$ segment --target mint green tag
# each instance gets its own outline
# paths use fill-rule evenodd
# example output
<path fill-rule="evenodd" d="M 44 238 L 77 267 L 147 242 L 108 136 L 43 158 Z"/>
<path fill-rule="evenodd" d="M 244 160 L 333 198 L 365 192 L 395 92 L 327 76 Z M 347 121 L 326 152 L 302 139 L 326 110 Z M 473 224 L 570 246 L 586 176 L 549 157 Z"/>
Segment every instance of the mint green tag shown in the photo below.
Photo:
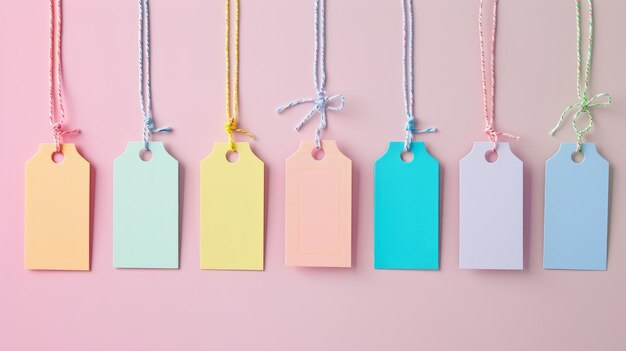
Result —
<path fill-rule="evenodd" d="M 167 153 L 162 142 L 149 142 L 152 159 L 145 161 L 139 156 L 145 144 L 141 142 L 129 142 L 125 152 L 114 160 L 114 206 L 113 210 L 114 238 L 114 268 L 178 268 L 179 236 L 179 168 L 177 160 Z"/>
<path fill-rule="evenodd" d="M 439 269 L 439 162 L 427 152 L 424 142 L 413 142 L 410 149 L 414 157 L 409 163 L 402 160 L 401 155 L 404 149 L 404 142 L 390 142 L 387 152 L 376 161 L 374 175 L 374 265 L 376 269 Z"/>

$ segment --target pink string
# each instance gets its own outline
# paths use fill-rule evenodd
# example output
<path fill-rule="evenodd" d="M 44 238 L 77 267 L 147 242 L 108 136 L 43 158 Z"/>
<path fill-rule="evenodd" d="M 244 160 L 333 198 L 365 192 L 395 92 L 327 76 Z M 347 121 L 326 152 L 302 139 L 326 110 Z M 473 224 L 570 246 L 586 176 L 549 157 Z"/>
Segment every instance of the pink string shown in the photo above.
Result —
<path fill-rule="evenodd" d="M 498 0 L 494 0 L 493 7 L 491 42 L 490 73 L 490 91 L 488 94 L 484 41 L 483 24 L 483 12 L 484 0 L 481 0 L 479 12 L 479 34 L 480 40 L 481 62 L 484 114 L 486 126 L 484 131 L 488 138 L 493 144 L 493 151 L 496 151 L 497 144 L 499 135 L 519 140 L 518 136 L 496 130 L 494 126 L 495 108 L 495 49 L 497 26 L 497 10 Z M 489 93 L 491 98 L 489 102 Z"/>
<path fill-rule="evenodd" d="M 61 145 L 63 141 L 63 136 L 75 134 L 81 131 L 78 129 L 65 130 L 63 126 L 65 119 L 65 113 L 63 105 L 62 76 L 61 51 L 62 26 L 61 7 L 61 0 L 56 0 L 56 10 L 55 7 L 55 0 L 50 0 L 49 7 L 50 25 L 49 44 L 49 119 L 53 132 L 56 150 L 57 152 L 61 152 Z M 55 108 L 54 95 L 55 85 L 59 112 L 60 116 L 58 122 L 55 122 Z M 55 82 L 54 78 L 54 72 L 55 60 L 57 69 Z M 56 51 L 55 48 L 55 28 L 56 30 Z M 56 27 L 55 24 L 55 13 L 56 15 Z"/>

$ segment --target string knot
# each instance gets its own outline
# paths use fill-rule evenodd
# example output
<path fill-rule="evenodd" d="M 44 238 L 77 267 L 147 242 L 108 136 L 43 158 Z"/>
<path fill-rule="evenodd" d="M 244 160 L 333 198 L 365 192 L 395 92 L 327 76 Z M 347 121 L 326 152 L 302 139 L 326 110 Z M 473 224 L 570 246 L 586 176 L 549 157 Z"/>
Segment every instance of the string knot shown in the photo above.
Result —
<path fill-rule="evenodd" d="M 303 119 L 299 123 L 295 128 L 298 132 L 316 113 L 320 115 L 320 122 L 315 135 L 316 146 L 319 150 L 321 147 L 321 132 L 327 128 L 327 111 L 339 111 L 343 109 L 345 104 L 345 99 L 343 95 L 339 94 L 329 96 L 328 97 L 324 91 L 319 91 L 316 98 L 301 99 L 295 100 L 277 109 L 277 113 L 281 113 L 295 106 L 306 103 L 313 103 L 315 105 Z"/>
<path fill-rule="evenodd" d="M 52 129 L 55 135 L 61 136 L 66 135 L 76 134 L 77 133 L 81 131 L 78 129 L 65 130 L 62 123 L 58 122 L 52 125 Z"/>
<path fill-rule="evenodd" d="M 254 139 L 254 137 L 251 133 L 244 129 L 238 128 L 237 125 L 237 119 L 235 118 L 231 118 L 224 126 L 225 131 L 228 133 L 229 138 L 229 142 L 231 151 L 235 151 L 235 145 L 233 135 L 235 132 L 244 134 L 248 136 L 253 139 Z"/>
<path fill-rule="evenodd" d="M 415 127 L 415 123 L 416 119 L 410 112 L 407 116 L 407 121 L 405 125 L 406 136 L 405 139 L 405 151 L 409 150 L 413 139 L 413 135 L 425 133 L 430 133 L 437 132 L 437 127 L 431 127 L 424 129 L 420 130 Z"/>
<path fill-rule="evenodd" d="M 225 131 L 229 134 L 232 134 L 233 132 L 236 128 L 236 123 L 233 119 L 232 121 L 228 121 L 224 126 Z"/>
<path fill-rule="evenodd" d="M 493 143 L 493 148 L 491 149 L 495 152 L 498 141 L 499 136 L 504 136 L 515 140 L 519 140 L 520 138 L 519 136 L 512 134 L 495 130 L 492 126 L 487 126 L 484 131 L 485 133 L 488 137 L 489 141 Z"/>
<path fill-rule="evenodd" d="M 580 105 L 582 112 L 587 112 L 589 107 L 589 101 L 586 95 L 586 94 L 581 98 Z"/>
<path fill-rule="evenodd" d="M 152 117 L 150 116 L 149 116 L 144 118 L 144 123 L 147 130 L 151 133 L 163 133 L 172 132 L 173 130 L 172 128 L 168 126 L 159 128 L 157 128 L 155 123 Z"/>
<path fill-rule="evenodd" d="M 326 93 L 322 91 L 318 93 L 318 95 L 314 102 L 315 102 L 315 108 L 317 112 L 321 113 L 327 110 L 334 111 L 339 111 L 344 108 L 345 101 L 344 97 L 340 94 L 331 96 L 330 97 L 326 96 Z M 335 101 L 339 103 L 335 105 L 332 105 Z"/>
<path fill-rule="evenodd" d="M 549 133 L 549 135 L 553 135 L 560 128 L 566 117 L 574 111 L 575 111 L 572 116 L 572 127 L 577 138 L 577 152 L 581 152 L 584 135 L 589 132 L 593 125 L 593 116 L 591 112 L 591 108 L 596 107 L 606 107 L 612 103 L 612 97 L 606 93 L 599 93 L 588 99 L 585 93 L 581 96 L 579 101 L 569 106 L 563 110 L 557 123 L 553 129 Z M 578 129 L 576 122 L 584 112 L 588 118 L 588 123 L 586 127 L 582 129 Z"/>
<path fill-rule="evenodd" d="M 488 127 L 486 127 L 484 131 L 485 133 L 488 137 L 491 142 L 497 142 L 498 132 L 496 132 L 494 128 L 490 126 Z"/>
<path fill-rule="evenodd" d="M 416 132 L 415 125 L 415 117 L 409 113 L 405 127 L 405 131 L 412 133 L 414 133 Z"/>
<path fill-rule="evenodd" d="M 153 119 L 151 116 L 145 116 L 144 119 L 144 139 L 145 149 L 149 151 L 149 146 L 150 138 L 151 134 L 156 133 L 168 133 L 173 131 L 172 127 L 167 126 L 165 127 L 157 128 Z"/>
<path fill-rule="evenodd" d="M 56 148 L 56 151 L 59 152 L 61 147 L 63 136 L 76 134 L 80 132 L 80 130 L 78 129 L 65 130 L 62 122 L 57 122 L 53 123 L 51 127 L 53 131 Z"/>

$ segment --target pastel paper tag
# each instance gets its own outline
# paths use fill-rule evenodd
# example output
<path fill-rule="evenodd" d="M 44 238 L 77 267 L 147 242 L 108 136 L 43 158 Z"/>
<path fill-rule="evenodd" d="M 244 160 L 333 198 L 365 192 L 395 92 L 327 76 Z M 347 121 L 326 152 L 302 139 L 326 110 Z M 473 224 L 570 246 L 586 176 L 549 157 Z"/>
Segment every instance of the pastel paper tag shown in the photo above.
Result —
<path fill-rule="evenodd" d="M 229 142 L 214 143 L 212 152 L 201 162 L 200 179 L 200 264 L 202 269 L 263 270 L 264 266 L 264 163 L 251 151 L 249 143 L 235 143 L 238 159 L 232 163 L 226 158 L 230 148 Z"/>
<path fill-rule="evenodd" d="M 78 152 L 74 144 L 61 144 L 63 158 L 62 162 L 56 163 L 51 159 L 56 149 L 55 144 L 40 144 L 37 153 L 26 162 L 25 177 L 25 259 L 24 264 L 26 269 L 59 270 L 90 270 L 90 165 Z"/>
<path fill-rule="evenodd" d="M 523 269 L 523 163 L 511 152 L 509 143 L 497 143 L 498 159 L 491 164 L 486 158 L 486 154 L 494 147 L 492 142 L 475 142 L 470 153 L 460 161 L 460 268 L 473 269 L 504 269 L 519 270 Z"/>
<path fill-rule="evenodd" d="M 412 142 L 410 149 L 413 155 L 413 160 L 406 162 L 402 160 L 401 155 L 404 150 L 404 142 L 390 142 L 387 152 L 376 161 L 374 172 L 374 265 L 376 269 L 439 269 L 439 163 L 427 152 L 424 142 Z"/>
<path fill-rule="evenodd" d="M 179 164 L 166 150 L 162 142 L 150 142 L 151 159 L 145 161 L 139 156 L 144 147 L 144 142 L 129 142 L 125 152 L 114 160 L 113 220 L 114 268 L 178 268 L 179 238 Z"/>
<path fill-rule="evenodd" d="M 315 141 L 302 141 L 297 151 L 286 160 L 286 266 L 351 267 L 352 169 L 352 162 L 339 151 L 335 141 L 323 140 L 322 147 L 325 156 L 319 161 L 312 156 L 312 152 L 316 147 Z"/>
<path fill-rule="evenodd" d="M 572 154 L 576 149 L 576 143 L 561 143 L 558 151 L 546 163 L 545 198 L 544 231 L 544 269 L 606 270 L 607 262 L 607 251 L 609 188 L 609 163 L 598 153 L 594 144 L 584 143 L 581 148 L 585 159 L 579 163 L 572 161 Z"/>

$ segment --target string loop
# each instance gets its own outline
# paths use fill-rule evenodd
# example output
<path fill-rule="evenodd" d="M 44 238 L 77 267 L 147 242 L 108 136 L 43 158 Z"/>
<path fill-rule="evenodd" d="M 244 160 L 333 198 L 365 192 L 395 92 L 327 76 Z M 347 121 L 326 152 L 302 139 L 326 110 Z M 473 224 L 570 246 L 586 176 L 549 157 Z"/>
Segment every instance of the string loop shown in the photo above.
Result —
<path fill-rule="evenodd" d="M 314 107 L 310 111 L 300 122 L 295 128 L 297 132 L 317 113 L 320 117 L 320 122 L 315 132 L 315 140 L 317 149 L 321 149 L 321 135 L 328 125 L 328 111 L 336 112 L 342 110 L 345 104 L 345 99 L 343 95 L 339 94 L 328 96 L 325 90 L 326 81 L 325 42 L 325 0 L 315 0 L 315 15 L 314 19 L 315 33 L 314 68 L 314 84 L 317 92 L 317 96 L 313 98 L 307 98 L 295 100 L 277 109 L 277 113 L 281 113 L 286 110 L 298 105 L 306 103 L 314 103 Z"/>
<path fill-rule="evenodd" d="M 484 0 L 481 0 L 479 10 L 479 36 L 480 42 L 481 64 L 484 115 L 486 127 L 485 128 L 485 133 L 488 137 L 489 141 L 493 143 L 492 151 L 496 151 L 499 136 L 503 136 L 511 138 L 515 140 L 519 140 L 518 136 L 508 133 L 499 131 L 495 129 L 495 85 L 496 81 L 495 72 L 495 51 L 497 28 L 497 12 L 498 0 L 493 0 L 493 15 L 492 20 L 491 43 L 490 49 L 491 53 L 490 62 L 490 89 L 488 89 L 486 67 L 485 51 L 483 27 L 483 14 Z"/>
<path fill-rule="evenodd" d="M 592 0 L 588 0 L 589 10 L 589 28 L 587 54 L 586 63 L 583 80 L 582 59 L 581 18 L 581 7 L 580 0 L 575 0 L 576 10 L 577 34 L 577 93 L 579 101 L 569 106 L 563 110 L 556 125 L 548 134 L 553 135 L 561 126 L 567 116 L 572 114 L 572 127 L 577 140 L 576 152 L 581 152 L 585 134 L 589 132 L 593 125 L 593 116 L 591 112 L 591 108 L 596 107 L 605 107 L 611 104 L 612 98 L 608 93 L 599 93 L 588 99 L 588 90 L 591 73 L 593 42 L 593 5 Z M 579 130 L 576 123 L 582 114 L 586 114 L 588 118 L 588 123 L 586 127 Z"/>
<path fill-rule="evenodd" d="M 149 150 L 149 144 L 151 139 L 151 135 L 155 133 L 168 133 L 174 130 L 170 127 L 165 127 L 157 128 L 152 114 L 151 83 L 150 48 L 150 33 L 149 0 L 138 0 L 139 24 L 139 33 L 138 38 L 139 56 L 138 67 L 139 89 L 138 89 L 141 112 L 143 116 L 143 121 L 144 125 L 143 132 L 143 139 L 146 150 Z M 144 90 L 144 84 L 146 89 Z"/>
<path fill-rule="evenodd" d="M 404 147 L 405 151 L 409 151 L 414 135 L 424 133 L 430 133 L 438 131 L 433 127 L 419 130 L 415 127 L 416 121 L 414 114 L 414 60 L 414 20 L 412 0 L 402 0 L 403 22 L 403 78 L 404 94 L 405 112 L 407 120 L 405 126 L 405 143 Z"/>
<path fill-rule="evenodd" d="M 582 97 L 580 101 L 569 106 L 562 112 L 557 124 L 549 133 L 549 135 L 553 135 L 560 127 L 566 117 L 574 111 L 575 111 L 572 115 L 572 127 L 577 139 L 577 143 L 576 152 L 580 152 L 582 149 L 582 145 L 584 141 L 584 135 L 590 131 L 593 125 L 593 117 L 590 108 L 595 107 L 605 107 L 611 104 L 612 100 L 611 96 L 605 93 L 598 93 L 588 100 L 586 96 Z M 588 123 L 586 127 L 582 129 L 578 129 L 576 122 L 583 113 L 587 115 L 588 119 Z"/>
<path fill-rule="evenodd" d="M 80 133 L 80 129 L 73 129 L 67 130 L 64 128 L 65 118 L 65 110 L 63 104 L 62 69 L 62 57 L 61 53 L 62 47 L 62 0 L 50 0 L 49 5 L 49 16 L 50 20 L 49 27 L 49 122 L 52 129 L 56 152 L 60 152 L 64 136 Z M 55 117 L 58 113 L 58 122 Z M 56 65 L 56 78 L 55 75 L 55 63 Z"/>
<path fill-rule="evenodd" d="M 225 0 L 225 60 L 226 64 L 225 75 L 225 95 L 226 113 L 227 121 L 224 128 L 228 134 L 230 149 L 232 151 L 236 151 L 233 133 L 242 133 L 254 139 L 254 136 L 249 132 L 238 127 L 239 99 L 239 0 L 235 0 L 235 12 L 234 17 L 235 21 L 234 26 L 234 58 L 233 71 L 232 108 L 231 107 L 231 76 L 230 71 L 231 67 L 230 52 L 230 0 Z"/>

